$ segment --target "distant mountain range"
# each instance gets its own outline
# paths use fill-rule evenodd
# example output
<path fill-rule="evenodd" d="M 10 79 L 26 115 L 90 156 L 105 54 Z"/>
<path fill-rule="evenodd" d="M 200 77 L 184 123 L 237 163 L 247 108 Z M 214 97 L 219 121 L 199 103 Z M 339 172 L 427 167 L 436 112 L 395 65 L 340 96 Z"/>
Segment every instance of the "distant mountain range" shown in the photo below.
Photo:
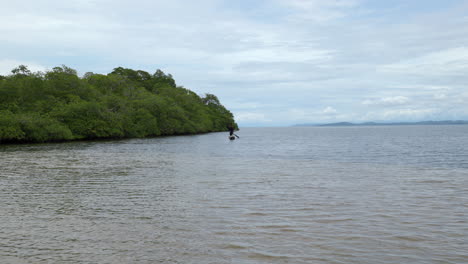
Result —
<path fill-rule="evenodd" d="M 391 122 L 387 123 L 381 122 L 383 123 L 375 122 L 356 123 L 346 122 L 330 123 L 326 124 L 298 124 L 293 126 L 384 126 L 407 125 L 468 125 L 468 121 L 460 120 L 451 121 L 453 120 L 447 120 L 445 121 L 431 121 L 409 122 Z"/>

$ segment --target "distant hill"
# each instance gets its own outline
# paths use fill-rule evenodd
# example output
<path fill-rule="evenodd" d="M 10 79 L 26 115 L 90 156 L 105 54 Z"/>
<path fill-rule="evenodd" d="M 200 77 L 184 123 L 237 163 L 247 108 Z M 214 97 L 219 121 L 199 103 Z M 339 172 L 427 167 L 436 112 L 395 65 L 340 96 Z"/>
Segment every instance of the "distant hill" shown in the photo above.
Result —
<path fill-rule="evenodd" d="M 453 121 L 451 120 L 448 120 L 444 121 L 431 121 L 409 122 L 394 122 L 384 123 L 370 122 L 360 123 L 342 122 L 323 124 L 298 124 L 294 126 L 386 126 L 407 125 L 468 125 L 468 121 L 461 120 L 457 120 Z"/>

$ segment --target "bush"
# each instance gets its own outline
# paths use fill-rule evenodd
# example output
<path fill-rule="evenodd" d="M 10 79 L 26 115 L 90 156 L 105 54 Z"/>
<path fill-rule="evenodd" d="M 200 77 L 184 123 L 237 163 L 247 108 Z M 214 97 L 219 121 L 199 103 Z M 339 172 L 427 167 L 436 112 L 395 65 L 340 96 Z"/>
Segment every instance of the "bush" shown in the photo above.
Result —
<path fill-rule="evenodd" d="M 87 73 L 82 78 L 78 77 L 76 71 L 65 66 L 57 67 L 45 73 L 33 73 L 22 65 L 12 70 L 12 75 L 0 77 L 0 142 L 38 142 L 83 139 L 137 137 L 197 133 L 226 130 L 227 124 L 235 124 L 232 114 L 222 106 L 216 96 L 209 94 L 202 98 L 188 89 L 177 86 L 172 76 L 159 70 L 152 74 L 139 70 L 128 69 L 119 67 L 107 75 Z"/>

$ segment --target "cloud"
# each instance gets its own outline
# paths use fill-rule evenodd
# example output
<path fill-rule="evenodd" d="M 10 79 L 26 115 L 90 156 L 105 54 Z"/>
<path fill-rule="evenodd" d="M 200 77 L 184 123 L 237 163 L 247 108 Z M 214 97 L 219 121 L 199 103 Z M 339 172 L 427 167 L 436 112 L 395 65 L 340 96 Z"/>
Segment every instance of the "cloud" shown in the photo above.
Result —
<path fill-rule="evenodd" d="M 366 113 L 361 115 L 357 120 L 357 122 L 361 122 L 376 121 L 380 122 L 387 121 L 395 121 L 399 122 L 404 121 L 432 120 L 442 120 L 444 119 L 440 109 L 436 108 L 415 108 L 404 108 L 381 110 L 370 111 Z"/>
<path fill-rule="evenodd" d="M 342 121 L 355 119 L 357 117 L 352 113 L 342 114 L 332 107 L 328 106 L 322 109 L 310 108 L 292 108 L 285 112 L 277 113 L 278 117 L 286 117 L 295 124 L 310 123 L 326 123 Z"/>
<path fill-rule="evenodd" d="M 243 123 L 256 123 L 269 122 L 273 120 L 267 118 L 264 113 L 248 112 L 237 112 L 235 115 L 236 122 L 237 121 Z"/>
<path fill-rule="evenodd" d="M 430 116 L 438 111 L 437 109 L 399 109 L 395 110 L 388 110 L 383 112 L 383 114 L 382 118 L 385 120 L 418 120 L 428 118 L 430 118 Z"/>
<path fill-rule="evenodd" d="M 292 0 L 246 1 L 206 0 L 195 1 L 129 0 L 71 1 L 46 0 L 42 1 L 23 0 L 2 5 L 0 20 L 0 50 L 5 54 L 0 62 L 0 71 L 6 74 L 18 64 L 28 64 L 32 70 L 41 70 L 63 64 L 77 69 L 80 74 L 89 71 L 106 74 L 118 65 L 153 72 L 158 68 L 173 75 L 178 84 L 200 93 L 215 93 L 223 104 L 234 113 L 240 124 L 261 125 L 315 122 L 352 121 L 365 118 L 388 119 L 413 116 L 468 119 L 465 93 L 468 81 L 468 37 L 467 2 L 459 0 L 449 1 L 413 1 L 395 0 L 391 4 L 381 1 L 347 0 Z M 424 109 L 440 109 L 432 113 L 421 111 Z"/>
<path fill-rule="evenodd" d="M 411 100 L 407 97 L 403 96 L 395 96 L 391 97 L 386 97 L 378 99 L 370 100 L 366 100 L 362 102 L 363 105 L 376 106 L 389 106 L 402 105 L 406 104 Z"/>
<path fill-rule="evenodd" d="M 335 115 L 339 112 L 337 110 L 329 106 L 327 107 L 321 111 L 322 114 L 329 115 Z"/>
<path fill-rule="evenodd" d="M 434 94 L 433 97 L 434 99 L 439 100 L 443 100 L 447 98 L 447 95 L 443 93 L 436 93 L 438 94 Z"/>
<path fill-rule="evenodd" d="M 285 7 L 297 11 L 288 18 L 294 20 L 307 20 L 312 21 L 316 23 L 324 23 L 333 20 L 345 17 L 352 8 L 358 5 L 359 1 L 353 0 L 330 0 L 326 1 L 316 0 L 279 0 L 277 1 Z"/>
<path fill-rule="evenodd" d="M 457 47 L 428 53 L 419 57 L 403 60 L 397 63 L 384 65 L 379 67 L 378 71 L 381 71 L 385 73 L 391 73 L 427 75 L 465 75 L 468 70 L 468 47 Z"/>
<path fill-rule="evenodd" d="M 35 72 L 42 71 L 43 73 L 46 69 L 47 68 L 43 66 L 34 62 L 26 61 L 22 61 L 5 59 L 4 60 L 0 60 L 0 74 L 5 75 L 9 75 L 13 69 L 20 65 L 26 65 L 30 71 Z"/>
<path fill-rule="evenodd" d="M 436 91 L 440 91 L 444 90 L 447 91 L 452 89 L 454 87 L 450 87 L 446 85 L 439 85 L 421 84 L 415 84 L 411 85 L 395 85 L 391 87 L 398 89 L 411 90 L 421 90 Z"/>

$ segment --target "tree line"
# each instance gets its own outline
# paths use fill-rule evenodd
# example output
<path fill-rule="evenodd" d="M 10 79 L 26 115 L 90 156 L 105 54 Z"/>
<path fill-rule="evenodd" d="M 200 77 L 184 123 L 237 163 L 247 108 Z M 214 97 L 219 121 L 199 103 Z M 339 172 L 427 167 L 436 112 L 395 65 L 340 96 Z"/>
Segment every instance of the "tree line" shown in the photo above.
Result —
<path fill-rule="evenodd" d="M 169 135 L 192 134 L 219 131 L 225 131 L 229 124 L 236 126 L 232 113 L 225 108 L 214 94 L 207 94 L 203 97 L 183 87 L 177 85 L 172 76 L 159 70 L 152 74 L 145 71 L 118 67 L 107 75 L 88 72 L 80 78 L 75 70 L 64 65 L 45 72 L 31 72 L 25 65 L 20 65 L 7 76 L 0 76 L 0 143 L 46 142 L 55 141 L 113 138 L 136 138 Z"/>

